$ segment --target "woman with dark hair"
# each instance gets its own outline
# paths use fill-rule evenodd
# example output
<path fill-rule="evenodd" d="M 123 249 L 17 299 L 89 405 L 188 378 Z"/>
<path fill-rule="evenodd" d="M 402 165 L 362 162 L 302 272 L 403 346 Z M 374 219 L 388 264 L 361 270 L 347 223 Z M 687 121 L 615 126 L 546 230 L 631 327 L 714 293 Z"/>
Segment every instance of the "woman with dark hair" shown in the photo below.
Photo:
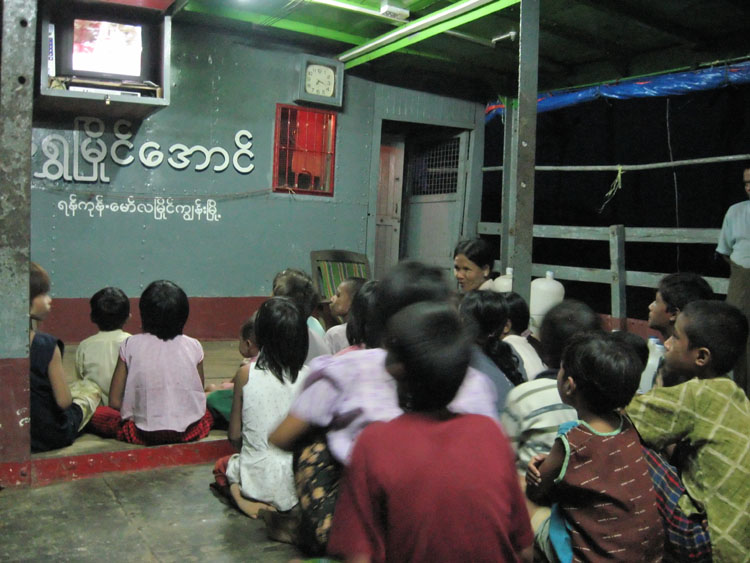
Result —
<path fill-rule="evenodd" d="M 463 293 L 476 289 L 487 290 L 492 290 L 492 281 L 498 274 L 491 271 L 495 260 L 491 246 L 484 240 L 477 238 L 472 240 L 460 241 L 454 249 L 454 274 Z"/>
<path fill-rule="evenodd" d="M 241 453 L 218 459 L 214 471 L 216 483 L 212 484 L 213 490 L 232 499 L 238 508 L 254 519 L 260 509 L 287 511 L 297 504 L 292 467 L 292 455 L 268 445 L 268 433 L 284 418 L 295 395 L 307 375 L 307 368 L 303 366 L 306 354 L 308 332 L 304 315 L 289 298 L 275 297 L 263 303 L 258 311 L 254 326 L 255 335 L 260 352 L 256 363 L 242 365 L 234 378 L 235 384 L 228 436 L 230 441 Z"/>

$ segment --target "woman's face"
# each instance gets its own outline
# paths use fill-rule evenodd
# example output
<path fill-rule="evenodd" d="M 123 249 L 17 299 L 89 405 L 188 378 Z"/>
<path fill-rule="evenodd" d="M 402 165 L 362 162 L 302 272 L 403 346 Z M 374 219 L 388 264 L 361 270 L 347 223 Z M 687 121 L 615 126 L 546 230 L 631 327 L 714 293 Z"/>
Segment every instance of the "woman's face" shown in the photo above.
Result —
<path fill-rule="evenodd" d="M 472 261 L 467 258 L 464 254 L 459 254 L 454 257 L 454 274 L 459 284 L 461 291 L 466 292 L 479 288 L 486 280 L 489 274 L 489 266 L 482 268 Z"/>

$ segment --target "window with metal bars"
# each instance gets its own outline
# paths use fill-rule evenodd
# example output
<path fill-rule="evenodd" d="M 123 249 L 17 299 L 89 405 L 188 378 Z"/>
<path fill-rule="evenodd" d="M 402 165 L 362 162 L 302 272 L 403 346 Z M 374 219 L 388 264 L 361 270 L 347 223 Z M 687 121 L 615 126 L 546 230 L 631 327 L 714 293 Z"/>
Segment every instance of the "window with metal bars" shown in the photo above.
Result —
<path fill-rule="evenodd" d="M 457 191 L 458 176 L 460 139 L 458 137 L 417 146 L 407 157 L 407 190 L 412 195 L 428 195 L 454 193 Z"/>
<path fill-rule="evenodd" d="M 289 192 L 329 196 L 333 196 L 336 117 L 335 112 L 277 104 L 275 132 L 273 190 L 277 192 Z"/>

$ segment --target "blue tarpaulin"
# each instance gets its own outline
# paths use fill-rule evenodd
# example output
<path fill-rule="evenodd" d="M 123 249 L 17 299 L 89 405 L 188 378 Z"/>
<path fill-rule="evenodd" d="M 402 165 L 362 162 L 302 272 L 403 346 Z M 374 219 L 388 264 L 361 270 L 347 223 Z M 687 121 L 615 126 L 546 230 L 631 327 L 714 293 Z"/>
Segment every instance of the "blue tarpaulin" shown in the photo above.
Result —
<path fill-rule="evenodd" d="M 540 94 L 537 109 L 538 113 L 555 110 L 590 101 L 603 97 L 623 99 L 687 94 L 693 92 L 715 89 L 731 85 L 750 83 L 750 61 L 742 63 L 712 67 L 704 69 L 655 76 L 582 88 L 577 90 L 558 91 Z M 502 116 L 505 110 L 504 104 L 500 101 L 487 105 L 485 121 L 488 122 L 497 117 Z"/>

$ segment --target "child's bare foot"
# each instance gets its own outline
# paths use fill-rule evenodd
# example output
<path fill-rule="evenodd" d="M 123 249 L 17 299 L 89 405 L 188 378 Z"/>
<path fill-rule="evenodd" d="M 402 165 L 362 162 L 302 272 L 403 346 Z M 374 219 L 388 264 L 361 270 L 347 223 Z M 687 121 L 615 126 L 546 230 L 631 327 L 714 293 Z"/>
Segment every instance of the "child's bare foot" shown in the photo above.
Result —
<path fill-rule="evenodd" d="M 208 384 L 207 386 L 206 384 L 205 391 L 206 393 L 210 393 L 214 391 L 218 390 L 219 387 L 215 384 Z"/>
<path fill-rule="evenodd" d="M 238 508 L 244 513 L 251 518 L 256 519 L 260 510 L 263 509 L 275 512 L 276 511 L 275 507 L 262 502 L 252 501 L 242 496 L 239 484 L 235 483 L 230 485 L 230 493 Z"/>

